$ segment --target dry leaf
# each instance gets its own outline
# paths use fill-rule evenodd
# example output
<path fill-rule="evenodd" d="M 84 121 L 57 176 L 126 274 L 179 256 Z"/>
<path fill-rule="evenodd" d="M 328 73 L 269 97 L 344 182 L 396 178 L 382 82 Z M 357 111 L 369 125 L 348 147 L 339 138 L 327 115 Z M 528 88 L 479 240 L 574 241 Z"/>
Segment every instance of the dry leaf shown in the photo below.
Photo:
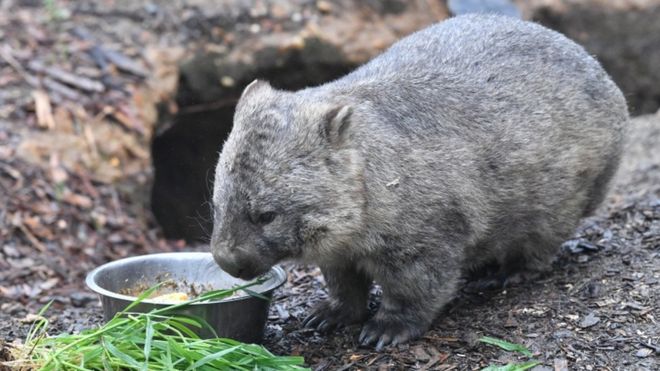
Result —
<path fill-rule="evenodd" d="M 63 201 L 72 205 L 86 209 L 91 208 L 93 204 L 92 200 L 88 197 L 69 192 L 68 192 L 62 197 Z"/>
<path fill-rule="evenodd" d="M 50 229 L 42 224 L 39 217 L 34 216 L 32 217 L 27 217 L 23 219 L 23 224 L 27 226 L 32 233 L 36 236 L 45 239 L 50 240 L 54 239 L 54 236 Z"/>

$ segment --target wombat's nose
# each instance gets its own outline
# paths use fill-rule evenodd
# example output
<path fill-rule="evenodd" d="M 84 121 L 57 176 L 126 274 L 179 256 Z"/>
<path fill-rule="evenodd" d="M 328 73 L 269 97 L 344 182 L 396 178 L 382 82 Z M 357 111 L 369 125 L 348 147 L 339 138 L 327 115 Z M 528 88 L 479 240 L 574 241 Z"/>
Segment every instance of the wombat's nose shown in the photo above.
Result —
<path fill-rule="evenodd" d="M 214 259 L 221 269 L 229 274 L 234 277 L 238 277 L 243 272 L 240 266 L 235 260 L 231 258 L 226 256 L 222 256 L 214 252 L 213 254 Z"/>

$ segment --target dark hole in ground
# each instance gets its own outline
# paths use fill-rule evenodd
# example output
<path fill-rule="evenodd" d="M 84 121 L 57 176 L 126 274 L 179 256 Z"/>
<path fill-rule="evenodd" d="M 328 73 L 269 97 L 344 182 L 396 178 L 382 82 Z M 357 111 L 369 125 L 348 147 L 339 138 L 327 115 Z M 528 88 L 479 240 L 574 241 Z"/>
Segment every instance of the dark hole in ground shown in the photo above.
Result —
<path fill-rule="evenodd" d="M 191 241 L 206 241 L 210 236 L 212 225 L 210 205 L 214 168 L 223 143 L 231 131 L 235 105 L 242 88 L 255 78 L 267 80 L 277 89 L 294 90 L 327 82 L 348 73 L 354 66 L 343 64 L 305 64 L 295 60 L 282 67 L 265 68 L 251 74 L 236 84 L 234 91 L 219 96 L 212 102 L 200 103 L 200 98 L 184 77 L 181 81 L 178 97 L 180 112 L 173 120 L 171 126 L 163 132 L 156 135 L 152 144 L 152 158 L 154 170 L 154 181 L 151 199 L 152 210 L 166 237 Z M 220 75 L 208 77 L 220 81 Z"/>

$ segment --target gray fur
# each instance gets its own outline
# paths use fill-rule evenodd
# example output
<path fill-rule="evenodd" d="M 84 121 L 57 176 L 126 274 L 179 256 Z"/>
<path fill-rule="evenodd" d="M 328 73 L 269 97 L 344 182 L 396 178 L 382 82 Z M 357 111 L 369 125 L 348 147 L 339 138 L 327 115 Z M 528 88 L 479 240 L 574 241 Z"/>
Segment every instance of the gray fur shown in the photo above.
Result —
<path fill-rule="evenodd" d="M 249 279 L 287 258 L 320 265 L 328 285 L 331 297 L 311 314 L 305 324 L 322 329 L 367 319 L 367 293 L 373 279 L 383 287 L 383 301 L 375 316 L 366 322 L 359 340 L 364 344 L 377 343 L 377 348 L 420 336 L 455 292 L 461 274 L 496 261 L 505 270 L 546 271 L 561 242 L 570 237 L 580 218 L 592 212 L 602 200 L 618 164 L 629 115 L 622 94 L 601 67 L 582 48 L 561 35 L 533 23 L 492 15 L 466 15 L 447 20 L 404 38 L 380 56 L 339 80 L 296 92 L 277 91 L 264 82 L 256 82 L 245 91 L 237 107 L 234 128 L 221 153 L 214 184 L 215 225 L 210 246 L 219 265 L 233 275 Z"/>

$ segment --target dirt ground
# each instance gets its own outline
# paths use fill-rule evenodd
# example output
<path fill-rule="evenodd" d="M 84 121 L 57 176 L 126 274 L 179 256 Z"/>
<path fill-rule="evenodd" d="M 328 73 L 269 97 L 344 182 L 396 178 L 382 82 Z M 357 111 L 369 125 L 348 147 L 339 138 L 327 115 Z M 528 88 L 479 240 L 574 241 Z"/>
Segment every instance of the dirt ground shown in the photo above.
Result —
<path fill-rule="evenodd" d="M 101 322 L 98 298 L 84 288 L 84 275 L 95 266 L 122 257 L 152 252 L 204 250 L 204 246 L 191 246 L 182 241 L 166 240 L 146 209 L 144 199 L 150 175 L 148 154 L 141 154 L 140 148 L 148 148 L 150 126 L 142 115 L 144 127 L 127 125 L 140 100 L 137 87 L 146 83 L 141 45 L 157 42 L 164 46 L 185 44 L 203 32 L 212 32 L 193 8 L 177 13 L 176 5 L 159 7 L 136 1 L 119 12 L 109 1 L 93 7 L 65 1 L 60 9 L 44 9 L 28 1 L 3 2 L 0 14 L 0 259 L 0 356 L 5 343 L 24 337 L 29 325 L 28 316 L 52 299 L 52 333 L 78 331 Z M 480 336 L 491 336 L 526 345 L 541 364 L 535 370 L 655 370 L 660 368 L 660 155 L 660 115 L 637 118 L 632 123 L 630 142 L 610 197 L 594 217 L 584 221 L 573 239 L 565 243 L 551 275 L 534 281 L 492 291 L 478 291 L 468 282 L 458 298 L 438 317 L 432 329 L 421 339 L 379 352 L 357 346 L 357 326 L 322 335 L 299 325 L 311 306 L 324 297 L 323 280 L 316 268 L 288 266 L 289 280 L 274 298 L 264 344 L 275 353 L 303 355 L 310 366 L 318 370 L 386 370 L 395 369 L 474 370 L 493 364 L 529 360 L 478 342 Z M 100 114 L 109 120 L 90 129 L 100 157 L 84 162 L 85 166 L 67 166 L 67 157 L 45 156 L 42 165 L 17 154 L 40 134 L 58 134 L 52 138 L 85 137 L 84 145 L 90 147 L 90 131 L 77 128 Z M 123 59 L 130 62 L 120 69 L 103 70 L 90 52 L 97 43 L 122 52 Z M 74 72 L 78 78 L 65 90 L 46 78 L 50 75 L 38 66 L 26 66 L 33 58 Z M 58 123 L 54 128 L 39 112 L 35 90 L 47 91 Z M 71 24 L 85 26 L 96 42 L 81 40 Z M 134 143 L 126 148 L 104 148 L 106 144 L 121 141 Z M 60 119 L 70 116 L 73 129 L 59 128 Z M 99 92 L 88 80 L 103 81 L 107 89 Z M 371 307 L 376 308 L 379 294 L 375 289 Z M 97 163 L 120 164 L 106 169 Z M 124 108 L 109 112 L 107 106 Z"/>

